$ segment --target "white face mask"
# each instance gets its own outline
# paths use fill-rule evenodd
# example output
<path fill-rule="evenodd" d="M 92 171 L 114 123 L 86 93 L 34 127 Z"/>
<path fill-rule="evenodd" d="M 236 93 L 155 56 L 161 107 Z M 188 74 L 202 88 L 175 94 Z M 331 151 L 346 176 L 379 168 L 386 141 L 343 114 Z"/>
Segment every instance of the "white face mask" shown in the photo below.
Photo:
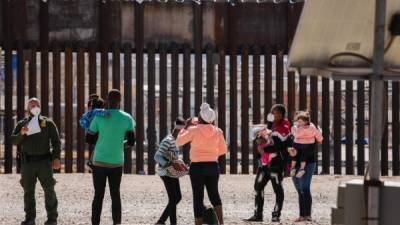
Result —
<path fill-rule="evenodd" d="M 271 113 L 269 113 L 267 117 L 267 121 L 269 122 L 273 122 L 275 118 L 275 116 Z"/>
<path fill-rule="evenodd" d="M 39 115 L 41 111 L 40 107 L 36 107 L 38 106 L 35 107 L 30 110 L 30 111 L 33 116 L 38 116 Z"/>

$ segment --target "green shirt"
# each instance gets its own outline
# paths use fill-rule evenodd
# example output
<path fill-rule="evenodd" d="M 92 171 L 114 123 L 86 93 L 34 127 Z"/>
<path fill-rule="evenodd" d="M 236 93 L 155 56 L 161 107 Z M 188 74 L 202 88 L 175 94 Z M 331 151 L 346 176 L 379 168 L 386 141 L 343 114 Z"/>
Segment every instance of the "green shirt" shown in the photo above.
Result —
<path fill-rule="evenodd" d="M 11 136 L 11 140 L 12 144 L 21 146 L 21 152 L 30 155 L 40 155 L 51 154 L 53 159 L 60 159 L 61 144 L 59 134 L 56 126 L 53 121 L 43 116 L 39 116 L 39 125 L 41 129 L 41 132 L 27 136 L 20 133 L 22 127 L 27 126 L 31 118 L 31 117 L 26 118 L 18 122 Z"/>
<path fill-rule="evenodd" d="M 109 109 L 110 116 L 104 117 L 96 116 L 93 120 L 90 125 L 89 132 L 94 134 L 98 133 L 98 138 L 97 140 L 93 157 L 93 161 L 95 165 L 98 164 L 114 166 L 122 166 L 124 163 L 124 142 L 126 135 L 127 131 L 134 131 L 135 122 L 129 114 L 122 111 L 118 109 Z"/>

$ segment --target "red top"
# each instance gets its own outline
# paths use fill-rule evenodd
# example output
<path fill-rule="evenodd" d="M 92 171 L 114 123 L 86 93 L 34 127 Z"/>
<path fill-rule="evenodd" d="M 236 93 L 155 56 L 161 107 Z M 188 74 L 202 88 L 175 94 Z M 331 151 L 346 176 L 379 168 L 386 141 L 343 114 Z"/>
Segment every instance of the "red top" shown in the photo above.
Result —
<path fill-rule="evenodd" d="M 275 136 L 279 137 L 282 141 L 285 141 L 288 137 L 290 133 L 291 125 L 288 119 L 285 118 L 277 122 L 273 122 L 272 127 L 272 135 Z"/>

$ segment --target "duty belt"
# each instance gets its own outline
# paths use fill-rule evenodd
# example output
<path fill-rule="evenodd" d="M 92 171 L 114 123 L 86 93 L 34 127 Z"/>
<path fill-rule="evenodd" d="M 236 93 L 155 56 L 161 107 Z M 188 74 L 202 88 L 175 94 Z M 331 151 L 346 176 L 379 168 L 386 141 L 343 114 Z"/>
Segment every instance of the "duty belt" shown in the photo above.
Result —
<path fill-rule="evenodd" d="M 28 162 L 34 162 L 46 160 L 51 160 L 51 154 L 47 154 L 43 155 L 25 155 L 25 161 Z"/>

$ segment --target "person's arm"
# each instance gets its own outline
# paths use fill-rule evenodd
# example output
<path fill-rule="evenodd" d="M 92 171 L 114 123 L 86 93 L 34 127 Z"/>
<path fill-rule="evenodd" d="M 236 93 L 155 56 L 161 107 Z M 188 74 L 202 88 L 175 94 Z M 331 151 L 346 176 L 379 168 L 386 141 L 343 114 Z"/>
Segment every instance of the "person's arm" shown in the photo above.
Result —
<path fill-rule="evenodd" d="M 86 134 L 86 141 L 87 143 L 95 145 L 97 140 L 98 131 L 98 127 L 97 118 L 95 117 L 91 123 L 87 133 Z"/>
<path fill-rule="evenodd" d="M 193 128 L 190 128 L 186 129 L 182 129 L 179 134 L 176 140 L 176 144 L 179 146 L 182 146 L 192 141 L 194 132 Z"/>
<path fill-rule="evenodd" d="M 169 144 L 167 140 L 163 140 L 160 145 L 154 157 L 154 160 L 158 163 L 163 167 L 165 167 L 169 162 L 169 161 L 165 155 L 165 154 L 169 147 Z"/>
<path fill-rule="evenodd" d="M 128 127 L 126 132 L 126 136 L 127 144 L 130 146 L 134 146 L 135 144 L 136 139 L 135 136 L 135 120 L 134 122 L 133 118 L 130 118 L 128 122 Z"/>
<path fill-rule="evenodd" d="M 11 143 L 14 145 L 20 145 L 22 143 L 26 136 L 26 134 L 22 134 L 21 131 L 24 125 L 26 125 L 21 122 L 19 122 L 16 126 L 12 133 L 11 138 Z"/>
<path fill-rule="evenodd" d="M 298 130 L 299 131 L 298 127 L 296 125 L 292 127 L 291 129 L 291 133 L 295 138 L 298 134 Z"/>
<path fill-rule="evenodd" d="M 126 133 L 126 137 L 127 143 L 129 146 L 134 146 L 135 144 L 136 138 L 135 140 L 135 135 L 134 131 L 129 131 Z"/>
<path fill-rule="evenodd" d="M 314 134 L 315 138 L 318 143 L 322 143 L 323 139 L 322 133 L 320 129 L 319 129 L 315 126 L 313 126 L 314 132 Z"/>
<path fill-rule="evenodd" d="M 61 143 L 59 133 L 57 128 L 53 121 L 49 120 L 48 119 L 47 123 L 49 127 L 49 131 L 51 144 L 53 149 L 52 150 L 52 158 L 53 160 L 58 159 L 60 159 L 61 147 Z"/>
<path fill-rule="evenodd" d="M 285 142 L 282 141 L 279 137 L 275 136 L 272 137 L 274 143 L 273 145 L 265 147 L 264 150 L 265 152 L 272 153 L 276 153 L 280 151 L 282 149 L 286 148 Z"/>
<path fill-rule="evenodd" d="M 222 130 L 220 130 L 219 137 L 218 152 L 218 156 L 220 156 L 225 155 L 227 151 L 227 147 L 226 144 Z"/>
<path fill-rule="evenodd" d="M 90 131 L 86 132 L 85 137 L 86 144 L 87 143 L 93 145 L 95 145 L 97 141 L 98 137 L 98 136 L 97 132 L 96 134 L 92 133 Z"/>
<path fill-rule="evenodd" d="M 163 167 L 166 167 L 169 162 L 164 156 L 164 155 L 157 151 L 155 155 L 154 154 L 154 159 L 157 163 Z"/>

